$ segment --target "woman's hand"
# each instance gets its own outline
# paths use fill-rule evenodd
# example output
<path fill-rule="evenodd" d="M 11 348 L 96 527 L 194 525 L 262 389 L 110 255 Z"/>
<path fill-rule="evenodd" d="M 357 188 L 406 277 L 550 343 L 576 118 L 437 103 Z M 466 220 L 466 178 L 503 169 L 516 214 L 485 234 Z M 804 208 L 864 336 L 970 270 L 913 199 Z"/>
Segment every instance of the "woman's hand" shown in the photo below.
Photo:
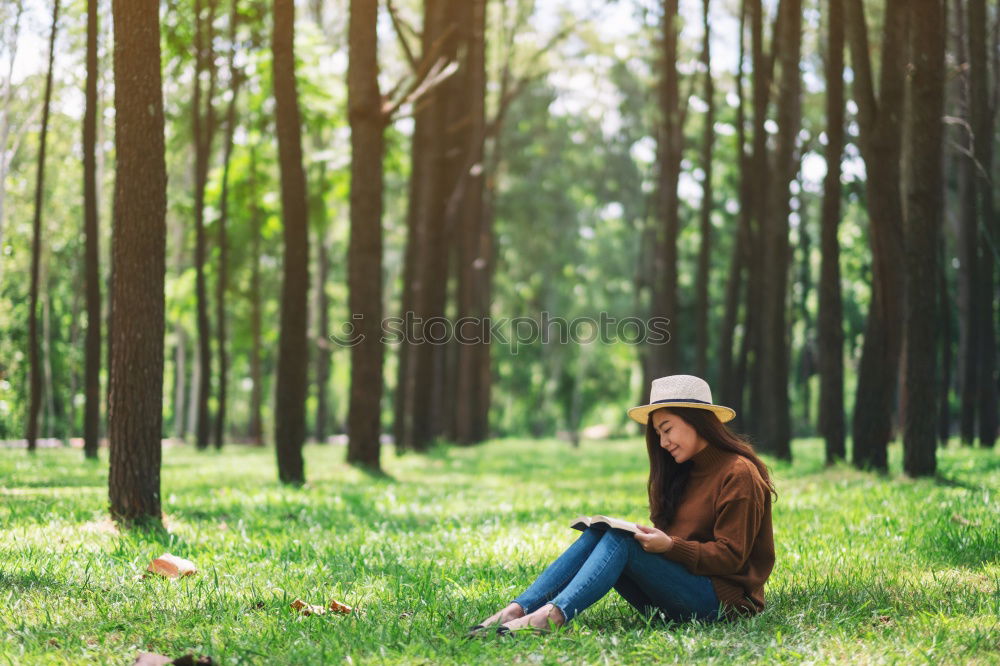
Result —
<path fill-rule="evenodd" d="M 672 538 L 659 529 L 636 525 L 641 532 L 634 535 L 635 540 L 639 542 L 642 547 L 646 552 L 655 553 L 663 553 L 669 551 L 672 546 Z"/>

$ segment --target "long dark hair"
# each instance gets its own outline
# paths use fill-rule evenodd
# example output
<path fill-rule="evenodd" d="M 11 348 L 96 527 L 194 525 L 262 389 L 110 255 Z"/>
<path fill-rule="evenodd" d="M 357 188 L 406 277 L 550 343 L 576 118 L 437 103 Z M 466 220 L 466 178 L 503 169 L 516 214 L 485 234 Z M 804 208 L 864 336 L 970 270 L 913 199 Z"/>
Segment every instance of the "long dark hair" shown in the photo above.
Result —
<path fill-rule="evenodd" d="M 653 426 L 651 411 L 647 422 L 646 441 L 650 464 L 648 491 L 651 521 L 657 525 L 668 525 L 673 521 L 676 511 L 688 482 L 692 466 L 690 461 L 678 464 L 669 453 L 660 446 L 660 439 Z M 690 425 L 709 445 L 721 450 L 741 455 L 754 464 L 771 493 L 777 496 L 766 466 L 746 440 L 728 428 L 709 410 L 693 408 L 671 407 L 665 409 Z"/>

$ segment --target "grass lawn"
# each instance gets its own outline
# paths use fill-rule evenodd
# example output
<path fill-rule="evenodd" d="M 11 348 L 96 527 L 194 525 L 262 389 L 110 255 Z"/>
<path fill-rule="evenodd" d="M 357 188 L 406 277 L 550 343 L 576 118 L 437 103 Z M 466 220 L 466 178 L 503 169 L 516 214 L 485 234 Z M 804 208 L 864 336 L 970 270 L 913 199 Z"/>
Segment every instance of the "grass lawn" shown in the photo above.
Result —
<path fill-rule="evenodd" d="M 585 442 L 579 451 L 553 440 L 505 440 L 470 449 L 441 448 L 426 456 L 384 454 L 387 478 L 371 478 L 343 464 L 343 447 L 306 447 L 308 486 L 297 490 L 278 485 L 272 451 L 237 447 L 201 454 L 187 447 L 165 449 L 162 482 L 167 531 L 118 535 L 107 523 L 106 462 L 87 464 L 78 450 L 41 450 L 31 459 L 23 450 L 0 450 L 0 663 L 129 664 L 139 651 L 208 654 L 219 663 L 538 663 L 705 662 L 1000 663 L 1000 452 L 950 448 L 939 453 L 940 477 L 916 482 L 900 476 L 900 447 L 890 449 L 893 473 L 888 478 L 843 467 L 824 469 L 819 440 L 796 440 L 793 466 L 770 461 L 780 496 L 773 509 L 777 563 L 766 590 L 768 609 L 755 618 L 725 624 L 649 625 L 614 593 L 578 617 L 570 630 L 542 638 L 463 640 L 464 629 L 513 599 L 578 534 L 565 525 L 577 513 L 602 513 L 645 521 L 645 448 L 638 437 L 627 441 Z M 151 559 L 166 551 L 195 561 L 201 572 L 179 581 L 139 577 Z M 336 598 L 357 608 L 355 614 L 302 617 L 288 609 L 295 597 L 320 605 Z"/>

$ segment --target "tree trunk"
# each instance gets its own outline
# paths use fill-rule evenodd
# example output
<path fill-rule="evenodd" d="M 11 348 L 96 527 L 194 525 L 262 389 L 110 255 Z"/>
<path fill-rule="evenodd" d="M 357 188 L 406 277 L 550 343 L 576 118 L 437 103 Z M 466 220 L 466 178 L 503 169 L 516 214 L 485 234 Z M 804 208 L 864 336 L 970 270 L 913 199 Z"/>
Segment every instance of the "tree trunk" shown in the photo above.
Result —
<path fill-rule="evenodd" d="M 85 95 L 86 101 L 83 130 L 85 271 L 85 283 L 87 306 L 87 329 L 85 345 L 85 375 L 84 452 L 87 459 L 96 459 L 98 455 L 100 420 L 101 317 L 101 300 L 99 262 L 99 245 L 96 159 L 97 97 L 98 64 L 97 53 L 98 13 L 97 0 L 87 0 L 86 73 Z"/>
<path fill-rule="evenodd" d="M 41 211 L 43 201 L 46 148 L 51 100 L 55 43 L 57 32 L 60 0 L 54 0 L 49 47 L 49 56 L 40 135 L 40 142 L 37 163 L 33 226 L 29 318 L 29 348 L 30 390 L 28 420 L 26 431 L 28 452 L 35 452 L 38 430 L 38 417 L 41 405 L 42 383 L 39 350 L 39 339 L 37 316 L 39 293 L 39 274 L 42 236 Z"/>
<path fill-rule="evenodd" d="M 177 322 L 174 329 L 175 344 L 174 377 L 175 385 L 173 405 L 173 437 L 178 440 L 184 440 L 187 432 L 185 416 L 185 407 L 187 403 L 186 393 L 187 371 L 187 344 L 186 333 L 181 323 Z"/>
<path fill-rule="evenodd" d="M 883 32 L 879 94 L 876 98 L 871 67 L 864 10 L 861 0 L 848 0 L 846 22 L 854 73 L 854 96 L 859 110 L 860 146 L 868 178 L 866 188 L 872 250 L 872 293 L 859 370 L 852 430 L 855 466 L 887 470 L 887 447 L 891 434 L 902 338 L 903 278 L 899 267 L 903 265 L 902 208 L 900 189 L 900 161 L 904 71 L 907 28 L 907 6 L 903 0 L 887 0 Z"/>
<path fill-rule="evenodd" d="M 734 364 L 734 342 L 740 302 L 739 297 L 747 260 L 751 208 L 750 199 L 750 172 L 746 150 L 744 89 L 745 27 L 747 8 L 746 0 L 740 0 L 739 55 L 736 74 L 736 84 L 738 101 L 736 113 L 737 147 L 737 163 L 739 167 L 739 196 L 740 204 L 735 241 L 732 249 L 726 286 L 724 317 L 720 333 L 720 342 L 718 351 L 720 396 L 722 404 L 734 406 L 741 424 L 743 416 L 740 407 L 741 391 L 737 391 Z M 746 333 L 745 326 L 742 334 L 745 339 Z"/>
<path fill-rule="evenodd" d="M 385 120 L 378 81 L 377 42 L 377 0 L 351 0 L 349 26 L 348 100 L 352 152 L 350 204 L 350 234 L 348 264 L 349 305 L 359 342 L 351 348 L 352 365 L 348 422 L 348 462 L 372 469 L 380 469 L 380 415 L 383 386 L 383 345 L 380 340 L 382 313 L 382 228 L 383 164 Z"/>
<path fill-rule="evenodd" d="M 209 446 L 210 421 L 208 406 L 211 388 L 211 333 L 208 313 L 207 290 L 204 266 L 207 252 L 204 225 L 204 199 L 215 126 L 214 101 L 215 76 L 214 55 L 214 20 L 217 0 L 208 0 L 208 17 L 204 18 L 202 0 L 195 0 L 195 32 L 194 36 L 195 62 L 192 114 L 195 155 L 194 188 L 194 206 L 196 239 L 195 252 L 198 346 L 201 371 L 197 401 L 196 444 L 200 450 Z M 202 77 L 206 71 L 209 77 L 206 99 L 202 102 Z"/>
<path fill-rule="evenodd" d="M 450 242 L 444 230 L 448 198 L 453 188 L 450 165 L 448 124 L 449 98 L 456 94 L 452 81 L 437 86 L 422 98 L 415 113 L 408 221 L 408 231 L 404 288 L 404 318 L 411 312 L 415 322 L 414 341 L 404 340 L 401 346 L 407 348 L 400 357 L 396 402 L 396 418 L 402 420 L 402 426 L 395 428 L 398 447 L 426 451 L 434 435 L 433 417 L 435 399 L 444 388 L 436 379 L 441 376 L 436 370 L 444 346 L 426 340 L 433 330 L 428 323 L 444 315 Z M 454 61 L 457 54 L 457 40 L 454 22 L 455 9 L 448 0 L 427 0 L 424 4 L 424 28 L 422 36 L 422 63 L 433 57 Z"/>
<path fill-rule="evenodd" d="M 949 440 L 951 428 L 950 394 L 952 389 L 952 310 L 946 274 L 946 265 L 945 238 L 943 233 L 939 233 L 937 266 L 938 272 L 938 306 L 940 310 L 940 335 L 938 341 L 940 346 L 942 375 L 939 394 L 938 435 L 939 446 L 946 447 Z"/>
<path fill-rule="evenodd" d="M 258 194 L 256 179 L 256 146 L 250 145 L 250 184 L 251 200 L 250 205 L 251 229 L 251 280 L 250 289 L 251 311 L 251 344 L 250 369 L 252 384 L 250 403 L 250 413 L 249 436 L 256 446 L 264 446 L 262 419 L 262 406 L 263 398 L 261 361 L 262 349 L 260 257 L 260 238 L 262 231 L 262 218 L 257 201 Z"/>
<path fill-rule="evenodd" d="M 299 484 L 304 482 L 302 448 L 305 437 L 305 408 L 308 354 L 307 339 L 308 253 L 308 216 L 306 182 L 303 168 L 301 142 L 301 124 L 295 80 L 294 41 L 294 0 L 274 0 L 273 67 L 276 123 L 281 171 L 281 194 L 283 211 L 284 267 L 281 302 L 281 321 L 275 415 L 275 436 L 280 480 L 284 483 Z"/>
<path fill-rule="evenodd" d="M 113 0 L 116 170 L 112 261 L 116 274 L 129 277 L 112 282 L 111 299 L 116 316 L 112 332 L 113 361 L 111 365 L 109 411 L 110 458 L 109 489 L 111 517 L 120 522 L 147 521 L 159 523 L 161 511 L 160 482 L 163 365 L 166 179 L 158 1 L 152 0 Z"/>
<path fill-rule="evenodd" d="M 226 295 L 228 276 L 228 247 L 227 232 L 230 168 L 235 127 L 235 110 L 239 92 L 241 75 L 235 66 L 236 46 L 236 32 L 238 17 L 237 0 L 231 0 L 231 9 L 229 21 L 229 31 L 230 49 L 228 65 L 230 80 L 230 98 L 227 109 L 222 186 L 217 234 L 217 243 L 219 250 L 219 271 L 216 286 L 217 351 L 219 358 L 218 396 L 217 412 L 215 421 L 214 444 L 217 450 L 222 448 L 226 424 L 228 373 L 227 337 L 226 316 Z"/>
<path fill-rule="evenodd" d="M 330 365 L 328 299 L 325 288 L 328 278 L 328 236 L 325 227 L 317 234 L 318 258 L 316 294 L 316 334 L 315 341 L 316 365 L 316 395 L 317 399 L 314 434 L 316 441 L 325 444 L 328 432 L 328 388 L 330 372 Z"/>
<path fill-rule="evenodd" d="M 683 146 L 683 118 L 687 100 L 680 100 L 679 75 L 676 67 L 679 35 L 678 0 L 663 0 L 663 16 L 661 22 L 663 45 L 660 76 L 657 90 L 660 119 L 656 134 L 658 143 L 657 150 L 658 175 L 657 179 L 658 213 L 662 226 L 657 236 L 652 295 L 652 316 L 669 318 L 672 332 L 670 342 L 649 347 L 646 374 L 648 380 L 677 372 L 677 348 L 678 302 L 677 285 L 677 238 L 679 231 L 679 203 L 677 190 Z"/>
<path fill-rule="evenodd" d="M 696 372 L 701 377 L 708 377 L 707 352 L 709 345 L 709 329 L 708 325 L 709 295 L 708 291 L 711 244 L 711 217 L 714 206 L 712 184 L 715 110 L 714 97 L 714 83 L 711 71 L 711 61 L 710 42 L 711 34 L 709 18 L 710 0 L 703 0 L 703 43 L 701 59 L 704 70 L 704 84 L 703 93 L 707 107 L 704 123 L 702 153 L 701 158 L 704 175 L 700 216 L 700 240 L 697 285 L 697 319 Z"/>
<path fill-rule="evenodd" d="M 790 459 L 790 424 L 788 390 L 788 342 L 786 336 L 786 302 L 790 247 L 788 219 L 790 212 L 789 185 L 794 176 L 797 162 L 794 158 L 797 137 L 801 122 L 801 78 L 799 69 L 802 29 L 800 0 L 781 0 L 774 56 L 780 65 L 777 141 L 771 165 L 772 178 L 768 189 L 759 190 L 762 198 L 771 196 L 767 212 L 759 217 L 762 271 L 760 334 L 755 352 L 759 391 L 755 423 L 760 449 L 783 459 Z"/>
<path fill-rule="evenodd" d="M 819 429 L 825 443 L 825 459 L 827 464 L 846 459 L 843 350 L 844 341 L 838 232 L 841 215 L 841 164 L 845 141 L 844 50 L 845 41 L 844 24 L 844 0 L 828 0 L 826 79 L 827 88 L 826 103 L 827 119 L 826 172 L 821 217 L 821 276 L 819 288 L 818 354 L 820 382 Z"/>
<path fill-rule="evenodd" d="M 977 265 L 981 296 L 972 305 L 978 309 L 976 318 L 979 325 L 977 358 L 978 380 L 978 433 L 980 446 L 995 447 L 998 424 L 998 399 L 996 370 L 998 342 L 994 325 L 994 302 L 997 292 L 994 253 L 1000 245 L 1000 239 L 995 234 L 994 188 L 992 179 L 995 106 L 990 95 L 989 84 L 990 74 L 987 57 L 987 31 L 988 17 L 985 0 L 968 0 L 969 83 L 970 118 L 974 138 L 973 151 L 975 162 L 974 185 L 979 233 L 979 259 Z"/>
<path fill-rule="evenodd" d="M 473 0 L 469 3 L 471 16 L 468 24 L 464 103 L 468 116 L 466 167 L 462 175 L 460 218 L 458 223 L 457 328 L 468 316 L 470 324 L 456 331 L 457 347 L 455 405 L 455 440 L 461 444 L 470 444 L 482 441 L 486 435 L 476 423 L 482 410 L 479 404 L 482 389 L 481 356 L 488 353 L 484 322 L 489 313 L 489 304 L 482 301 L 482 288 L 491 258 L 485 255 L 485 229 L 484 206 L 485 168 L 484 144 L 486 137 L 485 104 L 486 87 L 485 38 L 486 0 Z"/>
<path fill-rule="evenodd" d="M 937 376 L 936 329 L 940 318 L 935 295 L 937 284 L 937 250 L 942 218 L 943 143 L 945 31 L 946 20 L 944 0 L 910 0 L 911 39 L 910 48 L 912 68 L 908 115 L 910 146 L 906 214 L 906 243 L 905 356 L 907 408 L 905 412 L 903 447 L 903 471 L 911 477 L 933 475 L 936 469 L 937 395 L 941 388 Z"/>

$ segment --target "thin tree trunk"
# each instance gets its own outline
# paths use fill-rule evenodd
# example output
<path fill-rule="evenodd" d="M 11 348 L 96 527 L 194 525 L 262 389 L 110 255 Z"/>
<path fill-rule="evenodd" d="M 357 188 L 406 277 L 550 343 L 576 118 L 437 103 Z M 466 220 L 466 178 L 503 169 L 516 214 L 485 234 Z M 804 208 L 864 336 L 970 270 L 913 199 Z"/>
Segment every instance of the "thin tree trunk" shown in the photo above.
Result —
<path fill-rule="evenodd" d="M 34 452 L 38 433 L 38 416 L 41 405 L 42 389 L 37 313 L 39 294 L 39 275 L 42 235 L 41 209 L 43 203 L 46 148 L 51 100 L 55 44 L 57 32 L 60 0 L 54 0 L 49 47 L 49 54 L 37 166 L 33 226 L 29 318 L 29 348 L 30 390 L 28 420 L 26 431 L 28 452 Z"/>
<path fill-rule="evenodd" d="M 328 431 L 328 388 L 330 372 L 329 325 L 329 306 L 326 288 L 328 277 L 328 235 L 324 227 L 318 234 L 318 276 L 316 288 L 316 342 L 315 346 L 316 358 L 316 393 L 317 399 L 314 436 L 317 442 L 326 443 Z"/>
<path fill-rule="evenodd" d="M 866 188 L 872 250 L 872 293 L 859 370 L 852 430 L 855 466 L 887 470 L 887 446 L 891 435 L 902 339 L 903 278 L 900 269 L 903 264 L 902 207 L 900 188 L 900 164 L 904 71 L 904 48 L 907 42 L 906 3 L 902 0 L 887 0 L 884 19 L 879 94 L 876 98 L 870 59 L 864 9 L 861 0 L 848 0 L 846 22 L 854 73 L 854 95 L 859 111 L 860 147 L 866 166 L 867 179 Z"/>
<path fill-rule="evenodd" d="M 262 231 L 262 218 L 257 199 L 258 194 L 256 176 L 256 146 L 250 145 L 250 170 L 249 181 L 251 197 L 250 206 L 251 228 L 251 282 L 250 286 L 251 316 L 251 344 L 250 369 L 252 384 L 250 403 L 250 413 L 249 436 L 256 446 L 264 446 L 262 419 L 263 377 L 261 365 L 262 346 L 260 256 L 260 238 Z"/>
<path fill-rule="evenodd" d="M 295 78 L 294 41 L 294 0 L 274 0 L 273 70 L 276 107 L 276 129 L 279 147 L 283 214 L 284 264 L 281 305 L 281 322 L 275 416 L 276 447 L 280 480 L 285 483 L 300 484 L 304 482 L 302 448 L 305 437 L 305 408 L 308 354 L 307 339 L 308 267 L 308 199 L 301 147 L 301 124 Z"/>
<path fill-rule="evenodd" d="M 787 291 L 790 252 L 788 219 L 790 211 L 789 186 L 796 170 L 795 145 L 801 122 L 801 76 L 799 70 L 802 30 L 801 0 L 781 0 L 774 57 L 781 65 L 777 122 L 779 128 L 771 168 L 773 177 L 767 190 L 760 190 L 762 198 L 771 197 L 766 214 L 759 216 L 762 252 L 761 325 L 755 361 L 758 369 L 759 395 L 755 420 L 760 449 L 783 459 L 790 459 L 790 423 L 788 389 L 788 341 L 786 337 Z"/>
<path fill-rule="evenodd" d="M 671 341 L 666 344 L 653 346 L 649 353 L 648 379 L 677 371 L 677 327 L 678 323 L 677 264 L 677 238 L 679 231 L 679 202 L 677 190 L 683 146 L 683 118 L 686 100 L 680 100 L 679 75 L 676 65 L 678 49 L 679 29 L 678 0 L 663 0 L 663 15 L 661 25 L 663 48 L 661 64 L 662 70 L 658 87 L 658 103 L 660 114 L 657 155 L 658 175 L 658 213 L 662 226 L 658 234 L 658 250 L 654 260 L 654 280 L 652 294 L 653 316 L 670 318 Z"/>
<path fill-rule="evenodd" d="M 740 407 L 740 392 L 736 386 L 734 364 L 734 341 L 740 302 L 739 295 L 747 260 L 751 209 L 750 196 L 750 172 L 746 150 L 745 114 L 744 93 L 745 26 L 747 9 L 746 0 L 740 0 L 739 59 L 737 64 L 736 83 L 738 101 L 736 113 L 737 137 L 737 163 L 739 167 L 739 192 L 740 208 L 737 224 L 736 236 L 731 255 L 725 295 L 725 306 L 718 353 L 720 396 L 722 404 L 734 406 L 741 424 L 743 416 Z M 745 339 L 746 333 L 745 326 L 742 334 Z"/>
<path fill-rule="evenodd" d="M 844 0 L 828 0 L 826 79 L 827 94 L 826 98 L 827 128 L 826 162 L 827 170 L 824 185 L 821 226 L 821 276 L 819 288 L 819 317 L 818 328 L 820 388 L 819 429 L 825 443 L 825 459 L 827 464 L 846 459 L 843 350 L 844 341 L 838 232 L 841 215 L 841 164 L 845 141 L 844 50 L 845 41 L 844 14 Z"/>
<path fill-rule="evenodd" d="M 195 0 L 195 33 L 194 37 L 195 61 L 194 86 L 192 107 L 195 150 L 194 199 L 196 240 L 195 251 L 198 345 L 201 371 L 198 395 L 196 433 L 196 445 L 200 450 L 208 447 L 211 427 L 208 405 L 211 389 L 212 366 L 211 359 L 211 333 L 208 313 L 207 290 L 205 273 L 206 243 L 204 224 L 204 201 L 215 126 L 214 99 L 215 81 L 214 48 L 214 20 L 217 0 L 208 0 L 208 17 L 204 18 L 202 0 Z M 204 102 L 202 100 L 202 74 L 208 72 L 209 80 Z"/>
<path fill-rule="evenodd" d="M 988 17 L 985 0 L 968 0 L 968 38 L 969 48 L 970 118 L 973 132 L 974 184 L 979 232 L 979 259 L 977 266 L 981 297 L 973 303 L 979 309 L 976 318 L 979 325 L 977 362 L 978 378 L 978 435 L 981 446 L 992 447 L 996 444 L 998 423 L 998 395 L 996 371 L 998 342 L 995 329 L 994 306 L 998 283 L 994 274 L 995 263 L 994 253 L 1000 245 L 1000 239 L 995 234 L 994 182 L 992 178 L 995 104 L 991 98 L 989 87 L 990 74 L 987 56 L 987 31 Z"/>
<path fill-rule="evenodd" d="M 98 70 L 97 50 L 98 16 L 97 0 L 87 0 L 87 16 L 86 79 L 85 92 L 86 104 L 83 127 L 84 187 L 85 284 L 87 303 L 87 329 L 85 347 L 86 378 L 85 383 L 84 450 L 85 458 L 96 459 L 98 455 L 100 424 L 101 313 L 101 300 L 99 262 L 99 243 L 96 156 L 96 138 L 98 106 L 97 92 Z"/>
<path fill-rule="evenodd" d="M 383 165 L 385 120 L 378 80 L 377 43 L 377 0 L 351 0 L 349 24 L 348 104 L 351 129 L 351 149 L 350 234 L 348 264 L 349 308 L 356 322 L 355 333 L 363 338 L 351 348 L 351 379 L 348 421 L 348 462 L 372 469 L 380 469 L 380 413 L 383 388 L 383 346 L 380 340 L 382 313 L 382 229 Z"/>
<path fill-rule="evenodd" d="M 714 83 L 711 71 L 711 59 L 710 44 L 711 34 L 709 18 L 710 0 L 703 0 L 703 43 L 701 59 L 704 70 L 704 84 L 703 93 L 707 107 L 704 121 L 703 140 L 701 161 L 704 174 L 700 220 L 700 241 L 697 284 L 697 314 L 696 373 L 702 377 L 707 377 L 707 355 L 709 344 L 708 312 L 709 308 L 709 296 L 708 292 L 711 245 L 711 217 L 714 206 L 712 182 L 713 174 L 713 152 L 715 136 L 714 127 L 715 118 Z"/>
<path fill-rule="evenodd" d="M 230 169 L 235 127 L 235 114 L 236 104 L 239 94 L 241 75 L 235 66 L 236 44 L 236 33 L 238 17 L 238 0 L 231 0 L 231 9 L 229 21 L 229 31 L 230 49 L 228 65 L 230 80 L 230 99 L 227 107 L 222 186 L 217 234 L 217 245 L 219 249 L 219 271 L 216 287 L 217 351 L 219 359 L 218 394 L 217 412 L 215 421 L 214 444 L 217 450 L 222 448 L 226 426 L 228 366 L 226 315 L 226 296 L 228 277 L 228 248 L 227 231 Z"/>
<path fill-rule="evenodd" d="M 946 447 L 949 440 L 951 429 L 950 395 L 952 388 L 952 308 L 948 288 L 945 257 L 946 257 L 944 233 L 939 233 L 938 240 L 938 257 L 937 261 L 938 277 L 938 300 L 941 316 L 941 320 L 939 341 L 941 353 L 941 366 L 942 370 L 941 387 L 939 394 L 938 436 L 939 446 Z"/>
<path fill-rule="evenodd" d="M 942 213 L 943 143 L 945 32 L 942 28 L 946 23 L 944 0 L 911 0 L 911 90 L 908 99 L 910 154 L 907 160 L 909 181 L 906 211 L 906 302 L 905 314 L 907 408 L 905 412 L 903 447 L 903 471 L 911 477 L 932 475 L 936 470 L 937 395 L 941 388 L 937 377 L 936 330 L 940 317 L 935 294 L 938 273 L 937 262 Z"/>
<path fill-rule="evenodd" d="M 146 521 L 159 523 L 161 511 L 160 480 L 163 364 L 166 180 L 160 52 L 159 9 L 157 0 L 113 0 L 116 173 L 112 260 L 115 273 L 129 278 L 112 282 L 111 299 L 116 316 L 112 332 L 113 361 L 111 365 L 109 411 L 110 458 L 109 487 L 111 517 L 120 522 Z"/>
<path fill-rule="evenodd" d="M 175 358 L 174 365 L 175 387 L 173 405 L 173 435 L 176 440 L 185 440 L 187 430 L 185 418 L 187 370 L 187 345 L 186 332 L 178 321 L 175 326 Z"/>

